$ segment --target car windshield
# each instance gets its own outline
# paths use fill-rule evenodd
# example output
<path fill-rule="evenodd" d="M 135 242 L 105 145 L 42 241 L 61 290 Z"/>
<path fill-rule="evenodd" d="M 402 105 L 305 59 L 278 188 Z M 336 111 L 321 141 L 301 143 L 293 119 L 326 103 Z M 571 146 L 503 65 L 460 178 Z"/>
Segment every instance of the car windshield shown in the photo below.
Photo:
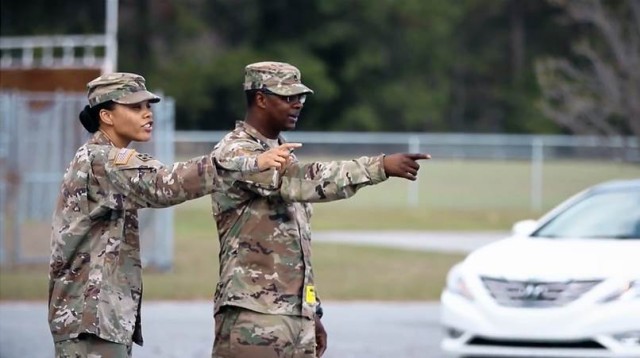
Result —
<path fill-rule="evenodd" d="M 602 238 L 625 239 L 640 239 L 640 189 L 634 189 L 603 191 L 590 194 L 567 208 L 535 232 L 532 236 L 560 238 L 568 237 L 577 238 Z"/>

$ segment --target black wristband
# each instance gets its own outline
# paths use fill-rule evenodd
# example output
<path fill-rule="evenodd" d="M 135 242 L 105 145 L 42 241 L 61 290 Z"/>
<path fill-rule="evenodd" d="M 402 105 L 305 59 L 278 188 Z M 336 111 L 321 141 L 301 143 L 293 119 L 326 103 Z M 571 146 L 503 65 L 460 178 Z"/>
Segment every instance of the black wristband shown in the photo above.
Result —
<path fill-rule="evenodd" d="M 319 303 L 316 308 L 316 312 L 315 312 L 317 317 L 320 319 L 323 317 L 323 309 L 321 305 Z"/>

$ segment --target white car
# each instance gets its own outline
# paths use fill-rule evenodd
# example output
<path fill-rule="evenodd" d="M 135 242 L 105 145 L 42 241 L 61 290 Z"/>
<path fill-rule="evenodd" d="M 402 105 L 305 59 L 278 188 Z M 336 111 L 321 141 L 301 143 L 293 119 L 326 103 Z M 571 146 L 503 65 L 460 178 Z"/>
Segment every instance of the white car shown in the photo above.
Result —
<path fill-rule="evenodd" d="M 443 351 L 460 356 L 506 357 L 640 357 L 640 179 L 604 183 L 588 189 L 568 199 L 537 221 L 529 220 L 516 223 L 511 237 L 490 244 L 476 250 L 449 271 L 445 288 L 441 296 L 441 322 L 445 329 L 445 336 L 441 344 Z"/>

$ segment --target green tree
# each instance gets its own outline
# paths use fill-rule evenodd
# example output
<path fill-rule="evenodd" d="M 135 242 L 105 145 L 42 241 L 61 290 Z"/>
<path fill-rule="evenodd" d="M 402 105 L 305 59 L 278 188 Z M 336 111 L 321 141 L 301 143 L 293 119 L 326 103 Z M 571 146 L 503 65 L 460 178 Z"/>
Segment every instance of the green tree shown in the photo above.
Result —
<path fill-rule="evenodd" d="M 535 104 L 539 92 L 533 69 L 534 60 L 539 53 L 565 53 L 562 41 L 566 34 L 558 31 L 559 27 L 552 19 L 561 12 L 545 3 L 535 0 L 470 0 L 464 2 L 464 15 L 452 40 L 456 50 L 455 68 L 452 77 L 452 97 L 450 104 L 450 130 L 477 132 L 508 132 L 515 133 L 552 132 L 557 130 L 557 126 L 543 116 Z"/>
<path fill-rule="evenodd" d="M 0 2 L 0 35 L 5 36 L 15 36 L 65 34 L 103 33 L 105 29 L 105 0 L 84 0 L 81 5 L 76 0 L 59 0 L 53 1 L 45 0 L 15 1 L 5 0 Z"/>
<path fill-rule="evenodd" d="M 560 131 L 562 127 L 542 115 L 542 110 L 536 104 L 541 96 L 533 65 L 535 58 L 542 56 L 568 56 L 567 43 L 576 28 L 562 26 L 553 20 L 564 11 L 546 2 L 537 0 L 460 0 L 456 1 L 390 0 L 161 0 L 120 0 L 119 27 L 119 70 L 142 73 L 152 88 L 177 99 L 177 126 L 181 129 L 228 129 L 244 115 L 245 101 L 242 86 L 244 65 L 268 59 L 289 62 L 302 69 L 304 82 L 317 92 L 309 100 L 298 128 L 302 130 L 430 131 L 498 132 L 528 133 Z M 73 1 L 69 0 L 49 1 L 35 0 L 31 2 L 2 2 L 2 34 L 98 33 L 104 30 L 104 0 Z"/>

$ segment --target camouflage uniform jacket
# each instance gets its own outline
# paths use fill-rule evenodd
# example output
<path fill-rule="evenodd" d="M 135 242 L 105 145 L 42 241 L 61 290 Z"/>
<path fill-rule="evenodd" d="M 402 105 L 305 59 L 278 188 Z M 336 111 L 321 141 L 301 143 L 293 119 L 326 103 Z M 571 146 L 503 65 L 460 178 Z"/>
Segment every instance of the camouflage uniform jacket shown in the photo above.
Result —
<path fill-rule="evenodd" d="M 98 131 L 77 151 L 64 176 L 53 216 L 49 281 L 49 325 L 55 342 L 77 337 L 81 332 L 94 334 L 108 341 L 130 345 L 132 341 L 141 345 L 140 306 L 142 291 L 140 249 L 137 209 L 149 207 L 159 208 L 173 205 L 211 193 L 215 187 L 216 167 L 210 156 L 197 157 L 189 161 L 166 166 L 146 154 L 137 153 L 132 149 L 114 147 L 106 136 Z M 223 165 L 229 169 L 257 170 L 256 158 L 233 158 Z"/>
<path fill-rule="evenodd" d="M 220 280 L 216 288 L 215 301 L 215 311 L 226 305 L 238 306 L 264 313 L 313 317 L 317 303 L 311 261 L 311 243 L 310 220 L 312 213 L 311 202 L 327 202 L 351 197 L 362 187 L 379 183 L 387 179 L 380 156 L 374 157 L 365 157 L 349 161 L 319 162 L 302 164 L 295 160 L 282 172 L 271 170 L 255 174 L 219 173 L 217 179 L 221 190 L 212 194 L 213 213 L 217 224 L 220 243 Z M 254 155 L 270 149 L 267 139 L 254 128 L 243 122 L 238 122 L 235 130 L 228 134 L 218 143 L 213 152 L 216 158 L 230 158 L 240 155 Z"/>

